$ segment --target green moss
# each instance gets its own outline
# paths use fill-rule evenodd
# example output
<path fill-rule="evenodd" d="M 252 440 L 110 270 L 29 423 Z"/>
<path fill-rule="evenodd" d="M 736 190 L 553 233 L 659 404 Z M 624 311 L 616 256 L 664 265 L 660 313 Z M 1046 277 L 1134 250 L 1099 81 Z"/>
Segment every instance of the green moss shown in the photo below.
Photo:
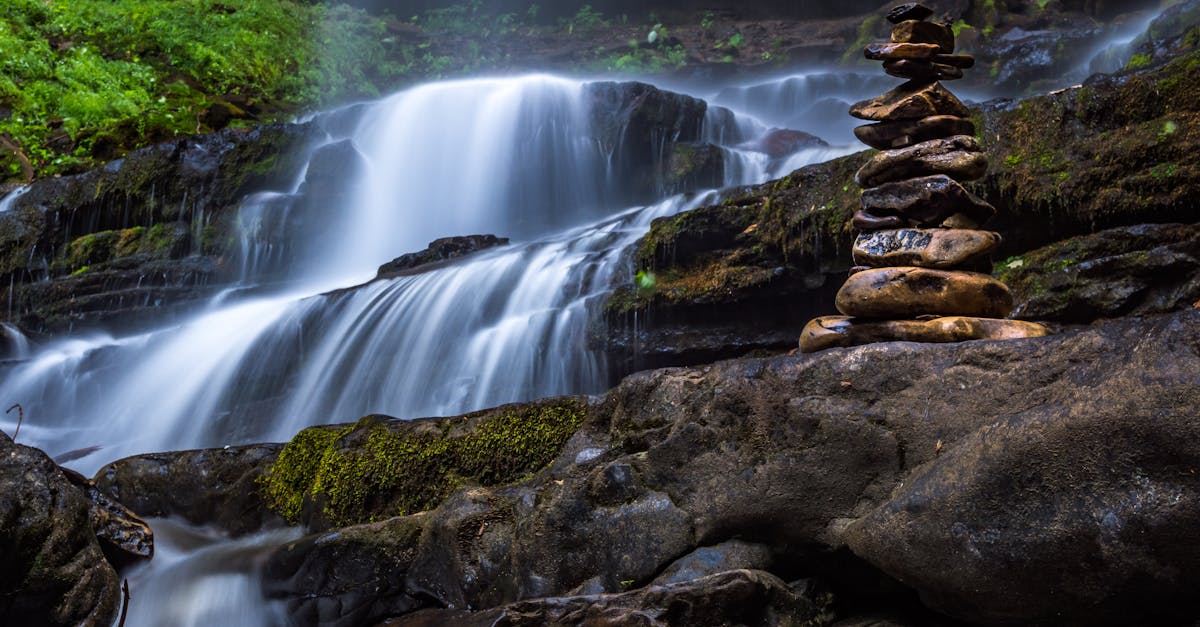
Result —
<path fill-rule="evenodd" d="M 856 38 L 846 49 L 841 59 L 842 64 L 863 60 L 863 51 L 866 46 L 880 38 L 886 24 L 883 17 L 879 15 L 871 15 L 860 24 Z"/>
<path fill-rule="evenodd" d="M 1150 55 L 1142 54 L 1134 54 L 1124 68 L 1130 71 L 1144 68 L 1149 66 L 1152 60 Z"/>
<path fill-rule="evenodd" d="M 371 415 L 345 428 L 317 427 L 304 430 L 286 446 L 261 483 L 268 506 L 292 522 L 298 522 L 307 507 L 319 508 L 323 516 L 335 525 L 342 526 L 429 509 L 467 483 L 498 485 L 518 480 L 550 463 L 586 417 L 587 407 L 581 399 L 571 398 L 501 407 L 455 419 L 413 422 L 387 421 Z"/>

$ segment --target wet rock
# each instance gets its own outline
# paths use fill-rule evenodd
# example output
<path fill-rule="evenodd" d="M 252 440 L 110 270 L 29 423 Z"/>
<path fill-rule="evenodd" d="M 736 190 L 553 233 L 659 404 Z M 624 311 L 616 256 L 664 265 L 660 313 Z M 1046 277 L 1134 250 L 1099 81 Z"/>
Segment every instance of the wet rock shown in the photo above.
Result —
<path fill-rule="evenodd" d="M 251 533 L 267 528 L 285 526 L 284 521 L 267 509 L 259 492 L 259 480 L 281 450 L 281 445 L 265 444 L 247 446 L 139 455 L 118 460 L 100 469 L 93 479 L 97 490 L 142 516 L 151 517 L 178 516 L 192 524 L 214 526 L 234 535 Z"/>
<path fill-rule="evenodd" d="M 772 563 L 771 549 L 763 545 L 737 540 L 731 540 L 714 546 L 699 548 L 671 564 L 648 585 L 653 586 L 680 583 L 727 571 L 743 569 L 760 570 L 768 570 Z"/>
<path fill-rule="evenodd" d="M 961 69 L 969 69 L 975 66 L 975 60 L 974 56 L 966 54 L 959 54 L 955 55 L 947 54 L 939 54 L 932 57 L 932 62 L 936 64 L 942 64 Z"/>
<path fill-rule="evenodd" d="M 864 50 L 865 59 L 874 60 L 898 60 L 902 59 L 917 60 L 927 60 L 940 52 L 945 52 L 936 44 L 912 43 L 874 43 L 866 46 Z"/>
<path fill-rule="evenodd" d="M 942 80 L 955 80 L 963 78 L 963 73 L 961 69 L 948 65 L 915 60 L 902 59 L 900 60 L 885 61 L 883 65 L 884 71 L 889 75 L 906 79 L 924 82 L 930 82 Z"/>
<path fill-rule="evenodd" d="M 667 161 L 667 172 L 664 184 L 666 189 L 677 190 L 690 190 L 722 187 L 725 179 L 725 152 L 718 146 L 706 143 L 681 144 L 675 145 Z"/>
<path fill-rule="evenodd" d="M 537 599 L 522 601 L 494 609 L 473 613 L 451 610 L 427 610 L 381 623 L 379 627 L 418 627 L 451 624 L 467 627 L 495 625 L 518 627 L 541 627 L 577 625 L 632 625 L 684 627 L 708 627 L 712 625 L 759 625 L 765 627 L 797 627 L 829 618 L 828 599 L 804 596 L 773 575 L 758 570 L 732 570 L 685 582 L 665 585 L 655 585 L 626 593 Z"/>
<path fill-rule="evenodd" d="M 934 44 L 938 47 L 938 54 L 948 55 L 954 52 L 955 44 L 954 35 L 949 27 L 939 23 L 916 20 L 905 20 L 895 25 L 892 30 L 892 41 L 899 43 Z"/>
<path fill-rule="evenodd" d="M 915 120 L 880 123 L 856 127 L 854 133 L 859 140 L 875 148 L 884 150 L 909 146 L 916 143 L 959 135 L 973 136 L 975 132 L 974 124 L 968 119 L 952 116 L 931 116 Z"/>
<path fill-rule="evenodd" d="M 762 152 L 773 158 L 779 158 L 788 156 L 803 149 L 828 146 L 827 142 L 818 137 L 801 131 L 786 129 L 775 129 L 766 134 L 753 148 Z"/>
<path fill-rule="evenodd" d="M 898 5 L 892 8 L 887 15 L 887 20 L 894 24 L 899 24 L 906 21 L 927 19 L 934 14 L 933 10 L 919 3 L 913 2 Z"/>
<path fill-rule="evenodd" d="M 925 83 L 914 81 L 909 81 L 878 97 L 857 103 L 851 107 L 850 114 L 857 118 L 875 121 L 886 121 L 909 120 L 940 115 L 967 117 L 969 113 L 968 109 L 951 93 L 939 83 Z"/>
<path fill-rule="evenodd" d="M 1147 224 L 1107 230 L 1066 240 L 1032 251 L 997 264 L 997 275 L 1013 289 L 1016 305 L 1014 317 L 1070 323 L 1087 323 L 1098 319 L 1127 315 L 1165 312 L 1183 309 L 1200 300 L 1200 225 Z"/>
<path fill-rule="evenodd" d="M 861 234 L 856 238 L 852 252 L 855 263 L 876 267 L 883 266 L 913 266 L 946 269 L 964 265 L 989 255 L 998 247 L 1001 241 L 1000 235 L 994 232 L 959 229 L 900 229 L 896 230 L 882 230 Z"/>
<path fill-rule="evenodd" d="M 423 266 L 447 261 L 468 255 L 481 250 L 509 244 L 509 239 L 487 234 L 440 238 L 431 242 L 427 248 L 421 251 L 404 254 L 381 266 L 378 271 L 379 276 L 392 275 L 419 268 Z"/>
<path fill-rule="evenodd" d="M 117 574 L 105 559 L 89 521 L 89 505 L 83 493 L 68 481 L 54 462 L 39 450 L 14 443 L 6 434 L 0 434 L 0 548 L 5 561 L 0 573 L 0 621 L 7 625 L 86 626 L 107 626 L 116 618 L 118 591 Z"/>
<path fill-rule="evenodd" d="M 808 353 L 839 347 L 848 347 L 879 342 L 902 341 L 933 343 L 944 343 L 986 339 L 995 340 L 1005 340 L 1042 337 L 1051 334 L 1048 328 L 1036 323 L 1013 320 L 956 316 L 935 318 L 927 320 L 861 320 L 846 316 L 823 316 L 810 321 L 802 331 L 799 342 L 801 352 Z"/>
<path fill-rule="evenodd" d="M 415 555 L 427 514 L 417 515 L 394 518 L 377 523 L 347 527 L 331 533 L 311 535 L 280 547 L 268 557 L 263 574 L 263 591 L 267 599 L 283 600 L 290 624 L 336 627 L 355 627 L 374 623 L 390 616 L 407 613 L 429 605 L 429 601 L 409 594 L 405 574 Z"/>
<path fill-rule="evenodd" d="M 118 569 L 153 557 L 154 549 L 154 534 L 146 522 L 126 507 L 97 489 L 93 482 L 74 470 L 60 467 L 65 477 L 84 494 L 89 503 L 89 521 L 99 541 L 106 558 Z"/>
<path fill-rule="evenodd" d="M 852 226 L 856 229 L 862 231 L 872 231 L 884 229 L 893 229 L 902 228 L 909 225 L 908 220 L 899 215 L 877 215 L 866 210 L 860 210 L 855 213 L 852 219 Z"/>
<path fill-rule="evenodd" d="M 845 315 L 866 318 L 908 318 L 928 314 L 947 316 L 970 316 L 1000 318 L 1006 317 L 1013 307 L 1012 295 L 1004 284 L 984 274 L 971 272 L 937 270 L 912 267 L 875 268 L 856 274 L 849 278 L 839 291 L 836 300 L 836 308 Z"/>
<path fill-rule="evenodd" d="M 929 175 L 944 174 L 956 180 L 967 181 L 981 177 L 986 172 L 988 163 L 986 154 L 982 153 L 976 139 L 971 136 L 960 135 L 948 138 L 931 140 L 904 148 L 882 151 L 871 158 L 856 174 L 856 181 L 865 189 L 904 179 Z"/>
<path fill-rule="evenodd" d="M 942 174 L 901 180 L 863 190 L 862 205 L 864 210 L 875 215 L 899 215 L 921 226 L 936 226 L 942 224 L 949 217 L 959 213 L 964 214 L 979 224 L 985 223 L 995 215 L 995 208 L 968 191 L 949 176 Z"/>

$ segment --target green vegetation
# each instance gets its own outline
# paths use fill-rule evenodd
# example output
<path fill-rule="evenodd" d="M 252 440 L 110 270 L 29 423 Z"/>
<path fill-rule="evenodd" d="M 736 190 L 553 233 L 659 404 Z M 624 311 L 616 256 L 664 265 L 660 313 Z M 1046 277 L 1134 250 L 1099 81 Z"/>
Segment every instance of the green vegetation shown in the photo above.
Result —
<path fill-rule="evenodd" d="M 1152 60 L 1149 54 L 1134 54 L 1124 68 L 1127 70 L 1135 70 L 1142 69 L 1149 66 Z"/>
<path fill-rule="evenodd" d="M 490 486 L 514 482 L 550 463 L 584 420 L 588 409 L 582 399 L 570 398 L 507 406 L 455 418 L 393 425 L 371 415 L 347 427 L 314 427 L 300 432 L 284 449 L 261 483 L 268 505 L 290 521 L 297 522 L 308 507 L 318 508 L 323 516 L 338 527 L 430 509 L 463 485 L 474 483 Z"/>
<path fill-rule="evenodd" d="M 0 5 L 0 139 L 0 181 L 82 170 L 137 146 L 179 135 L 211 130 L 239 120 L 270 120 L 296 110 L 378 93 L 375 87 L 403 71 L 383 21 L 343 5 L 312 4 L 291 0 L 242 0 L 230 3 L 212 0 L 8 0 Z"/>

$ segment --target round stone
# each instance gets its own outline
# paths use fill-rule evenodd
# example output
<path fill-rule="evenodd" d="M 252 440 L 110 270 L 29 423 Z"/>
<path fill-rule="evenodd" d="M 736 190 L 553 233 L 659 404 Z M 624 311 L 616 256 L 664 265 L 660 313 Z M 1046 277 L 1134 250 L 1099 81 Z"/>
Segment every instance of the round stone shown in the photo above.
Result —
<path fill-rule="evenodd" d="M 870 270 L 852 275 L 837 293 L 835 304 L 838 310 L 848 316 L 879 319 L 910 318 L 926 314 L 945 316 L 973 316 L 999 318 L 1007 316 L 1013 308 L 1013 298 L 1007 286 L 988 275 L 974 272 L 941 270 L 913 267 L 889 267 Z"/>
<path fill-rule="evenodd" d="M 915 225 L 928 227 L 942 225 L 953 215 L 962 214 L 971 218 L 973 225 L 984 224 L 997 213 L 994 207 L 971 193 L 947 175 L 934 175 L 901 180 L 866 189 L 861 196 L 863 210 L 874 216 L 900 215 Z"/>

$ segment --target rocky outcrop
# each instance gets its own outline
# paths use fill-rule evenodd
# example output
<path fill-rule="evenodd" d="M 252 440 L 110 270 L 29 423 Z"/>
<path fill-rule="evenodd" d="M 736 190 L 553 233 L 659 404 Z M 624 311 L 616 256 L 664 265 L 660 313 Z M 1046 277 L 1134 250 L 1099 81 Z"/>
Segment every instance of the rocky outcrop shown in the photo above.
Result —
<path fill-rule="evenodd" d="M 143 517 L 179 517 L 194 525 L 213 526 L 234 535 L 240 535 L 268 528 L 285 526 L 285 521 L 266 507 L 259 493 L 259 483 L 269 465 L 275 461 L 283 446 L 274 444 L 259 445 L 141 455 L 118 460 L 100 469 L 93 479 L 97 490 L 108 497 L 119 501 Z"/>
<path fill-rule="evenodd" d="M 495 608 L 477 617 L 556 621 L 565 606 L 587 616 L 641 612 L 672 625 L 659 611 L 721 597 L 725 580 L 746 595 L 789 589 L 773 578 L 749 585 L 738 567 L 764 568 L 786 582 L 800 573 L 827 587 L 832 600 L 782 612 L 794 620 L 814 608 L 834 607 L 840 620 L 880 610 L 917 617 L 914 624 L 937 624 L 936 614 L 920 614 L 914 592 L 926 607 L 975 625 L 1176 623 L 1200 615 L 1191 593 L 1200 554 L 1190 548 L 1191 531 L 1200 520 L 1200 480 L 1187 469 L 1200 465 L 1194 373 L 1200 370 L 1200 309 L 1153 318 L 1132 319 L 1044 338 L 942 345 L 887 343 L 792 357 L 728 361 L 697 369 L 668 369 L 634 375 L 593 404 L 580 428 L 548 468 L 517 484 L 460 489 L 430 512 L 311 537 L 281 549 L 271 559 L 265 588 L 294 607 L 299 621 L 340 621 L 339 604 L 365 622 L 420 606 L 436 608 L 395 622 L 473 618 L 462 611 Z M 746 544 L 709 575 L 700 552 L 735 539 Z M 363 593 L 382 572 L 400 573 L 377 598 Z M 350 556 L 354 569 L 338 563 L 338 555 Z"/>
<path fill-rule="evenodd" d="M 195 136 L 134 151 L 122 159 L 83 174 L 38 181 L 12 203 L 11 209 L 0 214 L 0 297 L 13 304 L 7 319 L 33 331 L 58 331 L 85 325 L 139 322 L 147 312 L 159 314 L 173 305 L 196 301 L 232 274 L 226 265 L 237 248 L 233 228 L 238 202 L 248 191 L 281 185 L 299 169 L 303 146 L 320 131 L 317 124 L 263 126 L 249 131 L 232 129 L 209 135 Z"/>
<path fill-rule="evenodd" d="M 850 222 L 861 201 L 853 175 L 873 154 L 865 152 L 801 169 L 782 179 L 740 191 L 721 203 L 656 221 L 634 252 L 634 270 L 606 304 L 607 326 L 595 330 L 593 341 L 607 348 L 623 373 L 647 367 L 693 364 L 765 350 L 791 349 L 804 321 L 826 312 L 850 265 L 846 253 L 853 247 Z M 991 102 L 972 114 L 982 148 L 991 156 L 987 174 L 969 189 L 998 209 L 989 227 L 1004 236 L 995 258 L 1006 259 L 1057 241 L 1118 226 L 1196 221 L 1200 176 L 1190 156 L 1200 149 L 1200 104 L 1189 78 L 1200 62 L 1200 52 L 1191 52 L 1155 69 L 1118 77 L 1101 77 L 1084 86 L 1021 101 Z M 888 207 L 898 204 L 882 197 L 871 201 Z M 1033 263 L 1025 269 L 1034 275 L 1042 271 Z M 641 283 L 632 275 L 643 272 Z"/>
<path fill-rule="evenodd" d="M 0 623 L 18 625 L 75 626 L 107 626 L 115 619 L 118 599 L 118 581 L 116 573 L 105 559 L 89 520 L 89 504 L 81 490 L 70 483 L 53 461 L 39 450 L 14 443 L 7 435 L 0 434 L 0 554 L 5 558 L 0 573 Z"/>
<path fill-rule="evenodd" d="M 427 269 L 428 265 L 447 261 L 468 255 L 485 249 L 508 244 L 509 239 L 490 235 L 473 235 L 442 238 L 432 241 L 427 248 L 421 251 L 404 254 L 381 266 L 378 271 L 378 277 L 398 274 L 410 271 L 421 271 Z"/>

